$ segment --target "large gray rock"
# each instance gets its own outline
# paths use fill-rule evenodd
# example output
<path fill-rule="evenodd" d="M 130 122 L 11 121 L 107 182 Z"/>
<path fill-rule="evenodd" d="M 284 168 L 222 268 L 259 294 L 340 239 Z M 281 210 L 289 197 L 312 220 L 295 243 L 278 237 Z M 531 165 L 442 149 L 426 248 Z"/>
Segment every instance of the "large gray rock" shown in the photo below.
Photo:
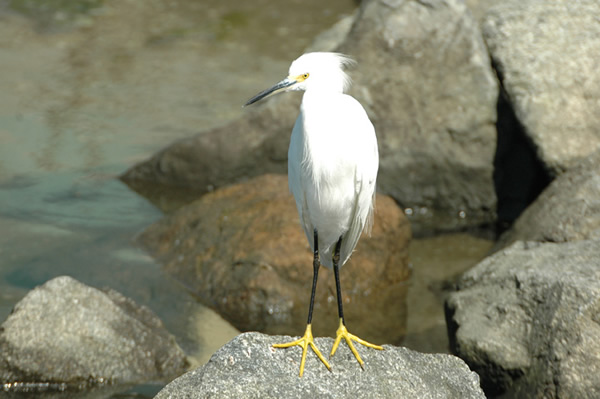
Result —
<path fill-rule="evenodd" d="M 417 231 L 423 225 L 430 228 L 447 229 L 493 221 L 496 202 L 492 178 L 492 164 L 496 142 L 495 128 L 498 87 L 477 23 L 462 0 L 403 1 L 365 1 L 357 20 L 340 50 L 356 56 L 359 66 L 354 76 L 353 95 L 367 107 L 378 133 L 380 156 L 379 189 L 414 211 L 411 219 Z"/>
<path fill-rule="evenodd" d="M 458 290 L 450 295 L 446 304 L 447 320 L 452 350 L 469 364 L 482 378 L 482 385 L 488 394 L 493 395 L 507 391 L 507 397 L 524 398 L 599 398 L 600 392 L 600 240 L 586 240 L 559 244 L 547 243 L 518 242 L 486 259 L 464 275 L 458 284 Z"/>
<path fill-rule="evenodd" d="M 555 179 L 535 201 L 520 216 L 509 231 L 501 236 L 495 247 L 495 251 L 516 241 L 538 241 L 561 242 L 588 239 L 600 239 L 600 151 L 598 151 Z"/>
<path fill-rule="evenodd" d="M 380 191 L 391 196 L 411 211 L 414 227 L 449 229 L 488 222 L 494 219 L 495 197 L 492 180 L 492 161 L 495 147 L 496 104 L 498 88 L 478 26 L 463 2 L 459 0 L 433 0 L 426 2 L 365 0 L 350 31 L 338 49 L 358 59 L 358 68 L 351 72 L 355 82 L 351 92 L 366 108 L 377 130 L 381 158 L 378 182 Z M 195 187 L 200 193 L 250 177 L 271 172 L 285 173 L 290 133 L 298 112 L 300 94 L 287 93 L 248 110 L 245 116 L 224 126 L 176 143 L 128 171 L 122 178 L 129 184 L 143 193 L 148 186 L 156 187 L 156 183 Z M 327 43 L 336 43 L 348 27 L 342 23 L 334 26 L 336 39 Z M 333 50 L 330 45 L 323 45 L 320 50 Z M 274 82 L 281 77 L 273 76 Z"/>
<path fill-rule="evenodd" d="M 301 351 L 299 347 L 287 349 L 274 349 L 271 345 L 291 340 L 286 336 L 269 336 L 258 333 L 246 333 L 237 337 L 214 354 L 207 364 L 176 379 L 159 392 L 155 399 L 230 398 L 377 398 L 485 398 L 479 386 L 479 378 L 459 358 L 444 354 L 424 354 L 404 348 L 385 345 L 383 352 L 358 346 L 358 350 L 366 365 L 363 371 L 344 342 L 330 361 L 333 370 L 329 372 L 313 353 L 308 353 L 303 378 L 298 377 Z M 331 349 L 333 338 L 316 338 L 316 344 L 324 353 Z"/>
<path fill-rule="evenodd" d="M 484 36 L 502 82 L 518 118 L 536 149 L 539 157 L 553 175 L 559 174 L 581 159 L 600 147 L 600 67 L 600 23 L 597 18 L 600 13 L 600 2 L 593 0 L 569 1 L 524 0 L 503 2 L 488 11 L 483 24 Z"/>
<path fill-rule="evenodd" d="M 171 334 L 166 331 L 161 321 L 148 309 L 137 304 L 113 290 L 100 291 L 66 276 L 55 278 L 29 292 L 15 307 L 11 314 L 0 328 L 0 383 L 9 384 L 17 382 L 45 388 L 45 382 L 64 388 L 78 388 L 106 384 L 134 384 L 153 381 L 167 381 L 185 371 L 188 366 L 187 359 Z"/>

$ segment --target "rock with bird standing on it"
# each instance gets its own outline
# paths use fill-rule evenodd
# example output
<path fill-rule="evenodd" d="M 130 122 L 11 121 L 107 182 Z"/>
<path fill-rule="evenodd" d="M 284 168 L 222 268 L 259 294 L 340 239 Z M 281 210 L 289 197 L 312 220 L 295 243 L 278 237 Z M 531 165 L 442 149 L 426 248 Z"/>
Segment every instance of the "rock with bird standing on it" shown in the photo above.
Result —
<path fill-rule="evenodd" d="M 484 399 L 485 395 L 479 386 L 479 377 L 459 358 L 446 354 L 424 354 L 406 348 L 384 345 L 383 351 L 374 351 L 360 346 L 356 348 L 366 360 L 366 366 L 363 371 L 348 348 L 341 346 L 338 354 L 331 359 L 332 370 L 328 371 L 312 353 L 308 355 L 305 377 L 298 378 L 299 355 L 302 349 L 294 348 L 288 351 L 277 350 L 270 347 L 275 343 L 283 341 L 291 337 L 269 336 L 258 333 L 245 333 L 238 336 L 215 353 L 207 364 L 174 380 L 159 392 L 155 399 L 252 398 L 262 399 L 277 398 L 421 398 Z M 333 345 L 333 338 L 315 338 L 318 346 L 327 350 Z"/>
<path fill-rule="evenodd" d="M 287 77 L 275 85 L 251 98 L 245 105 L 252 104 L 278 91 L 304 91 L 299 113 L 293 128 L 288 153 L 288 186 L 294 197 L 299 217 L 313 254 L 313 279 L 305 335 L 296 341 L 274 345 L 279 349 L 300 345 L 303 349 L 300 373 L 302 377 L 308 348 L 312 349 L 329 369 L 329 364 L 315 344 L 312 332 L 312 317 L 319 271 L 321 265 L 333 270 L 336 284 L 336 297 L 338 308 L 339 327 L 336 331 L 336 340 L 330 353 L 333 357 L 342 339 L 350 348 L 362 367 L 363 361 L 355 348 L 353 342 L 378 350 L 383 349 L 348 332 L 343 311 L 343 298 L 339 275 L 340 270 L 352 254 L 365 227 L 369 233 L 373 222 L 376 182 L 379 163 L 378 145 L 374 128 L 361 104 L 346 92 L 350 86 L 350 79 L 344 69 L 356 62 L 344 54 L 326 52 L 313 52 L 304 54 L 292 62 Z"/>

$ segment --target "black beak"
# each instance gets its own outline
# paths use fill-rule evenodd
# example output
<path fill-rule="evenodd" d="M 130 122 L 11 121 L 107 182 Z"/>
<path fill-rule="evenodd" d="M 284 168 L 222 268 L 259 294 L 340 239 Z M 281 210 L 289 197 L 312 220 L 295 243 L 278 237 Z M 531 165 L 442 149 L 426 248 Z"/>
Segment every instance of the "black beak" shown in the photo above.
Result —
<path fill-rule="evenodd" d="M 247 101 L 244 105 L 244 107 L 252 104 L 274 93 L 281 91 L 281 90 L 291 86 L 298 81 L 288 78 L 286 78 L 278 83 L 272 87 L 259 93 Z"/>

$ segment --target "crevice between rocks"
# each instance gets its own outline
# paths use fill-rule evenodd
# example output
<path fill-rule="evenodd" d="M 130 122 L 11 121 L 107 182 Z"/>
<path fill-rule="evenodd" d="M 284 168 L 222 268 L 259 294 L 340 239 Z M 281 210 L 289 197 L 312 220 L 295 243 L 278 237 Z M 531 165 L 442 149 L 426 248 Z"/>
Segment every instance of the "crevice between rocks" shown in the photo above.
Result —
<path fill-rule="evenodd" d="M 548 185 L 552 180 L 552 178 L 537 155 L 534 145 L 526 134 L 525 128 L 518 119 L 503 84 L 502 72 L 496 63 L 492 61 L 492 67 L 497 75 L 500 87 L 497 105 L 497 144 L 493 164 L 494 170 L 493 174 L 494 186 L 497 197 L 497 219 L 495 229 L 496 235 L 499 236 L 510 227 L 517 218 L 538 196 Z"/>

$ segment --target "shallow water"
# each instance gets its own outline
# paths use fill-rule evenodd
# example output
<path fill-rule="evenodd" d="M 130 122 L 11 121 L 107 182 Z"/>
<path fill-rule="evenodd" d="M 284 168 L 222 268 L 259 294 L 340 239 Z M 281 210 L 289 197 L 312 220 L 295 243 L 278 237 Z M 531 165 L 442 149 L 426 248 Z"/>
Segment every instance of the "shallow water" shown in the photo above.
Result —
<path fill-rule="evenodd" d="M 215 350 L 239 333 L 213 312 L 197 303 L 160 269 L 157 263 L 132 243 L 137 233 L 162 216 L 159 210 L 123 185 L 116 176 L 171 142 L 223 123 L 242 114 L 241 105 L 252 95 L 283 77 L 291 60 L 301 53 L 315 35 L 355 9 L 352 0 L 329 1 L 326 9 L 316 0 L 280 2 L 263 0 L 247 3 L 235 1 L 83 0 L 78 3 L 35 0 L 0 0 L 0 179 L 0 321 L 7 317 L 11 309 L 31 288 L 63 273 L 96 287 L 109 286 L 154 310 L 198 365 L 206 361 Z M 476 262 L 489 249 L 489 242 L 462 235 L 415 241 L 412 248 L 414 274 L 409 295 L 409 320 L 407 344 L 421 350 L 444 350 L 441 282 Z M 150 397 L 159 387 L 148 386 L 131 389 L 124 397 Z"/>

